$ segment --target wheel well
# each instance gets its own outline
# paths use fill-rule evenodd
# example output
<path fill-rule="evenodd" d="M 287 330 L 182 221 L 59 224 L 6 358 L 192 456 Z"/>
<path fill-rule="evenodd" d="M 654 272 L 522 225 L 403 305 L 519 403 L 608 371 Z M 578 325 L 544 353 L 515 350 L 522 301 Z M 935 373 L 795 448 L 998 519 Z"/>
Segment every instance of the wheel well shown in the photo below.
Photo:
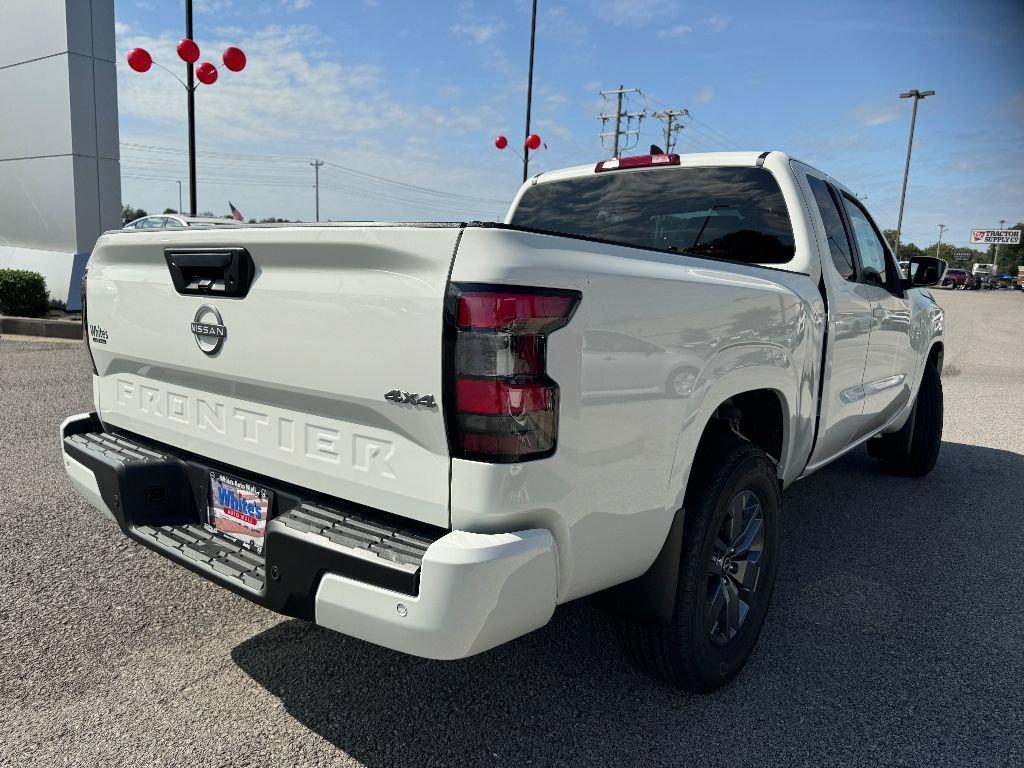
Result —
<path fill-rule="evenodd" d="M 665 624 L 671 620 L 676 595 L 685 518 L 683 510 L 677 511 L 662 549 L 647 572 L 634 579 L 599 593 L 593 597 L 593 604 L 600 610 L 613 616 L 644 624 Z M 784 421 L 782 401 L 777 393 L 771 390 L 755 390 L 735 395 L 719 405 L 704 430 L 694 456 L 694 464 L 707 446 L 707 441 L 718 434 L 734 434 L 761 447 L 776 462 L 781 461 L 783 445 Z"/>
<path fill-rule="evenodd" d="M 933 364 L 937 370 L 941 375 L 944 361 L 944 345 L 941 341 L 934 343 L 929 351 L 927 362 Z"/>
<path fill-rule="evenodd" d="M 783 407 L 779 396 L 775 391 L 765 389 L 745 392 L 729 398 L 717 408 L 706 428 L 697 451 L 699 453 L 707 436 L 722 431 L 731 432 L 759 446 L 778 463 L 782 458 L 784 427 Z"/>

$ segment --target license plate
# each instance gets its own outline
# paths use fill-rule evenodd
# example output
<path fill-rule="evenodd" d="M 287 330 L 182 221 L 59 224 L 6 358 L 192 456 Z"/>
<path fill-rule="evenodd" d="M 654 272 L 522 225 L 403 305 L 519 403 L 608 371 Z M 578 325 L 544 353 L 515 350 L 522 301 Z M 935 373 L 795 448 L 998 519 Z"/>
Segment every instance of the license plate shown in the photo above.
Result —
<path fill-rule="evenodd" d="M 262 553 L 266 526 L 272 495 L 268 489 L 215 472 L 210 472 L 207 526 L 258 552 Z"/>

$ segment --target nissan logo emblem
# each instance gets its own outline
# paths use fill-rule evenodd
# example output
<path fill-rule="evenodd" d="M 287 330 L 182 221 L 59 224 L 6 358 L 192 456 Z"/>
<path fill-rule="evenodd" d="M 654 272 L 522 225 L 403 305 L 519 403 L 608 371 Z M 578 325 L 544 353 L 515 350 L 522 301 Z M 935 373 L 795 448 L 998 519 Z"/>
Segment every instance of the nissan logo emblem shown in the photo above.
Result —
<path fill-rule="evenodd" d="M 195 337 L 197 345 L 202 352 L 211 356 L 217 354 L 222 347 L 227 334 L 227 330 L 219 311 L 214 307 L 207 305 L 203 305 L 197 311 L 191 326 L 191 331 Z"/>

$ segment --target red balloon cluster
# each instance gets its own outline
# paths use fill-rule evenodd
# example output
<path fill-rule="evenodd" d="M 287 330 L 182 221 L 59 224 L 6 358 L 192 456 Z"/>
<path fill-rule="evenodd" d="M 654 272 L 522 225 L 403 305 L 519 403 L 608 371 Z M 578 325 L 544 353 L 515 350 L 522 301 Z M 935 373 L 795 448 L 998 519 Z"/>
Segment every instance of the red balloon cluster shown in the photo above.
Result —
<path fill-rule="evenodd" d="M 152 59 L 150 55 L 145 49 L 139 48 L 132 48 L 127 55 L 127 61 L 131 69 L 137 72 L 143 73 L 149 70 L 152 65 Z"/>
<path fill-rule="evenodd" d="M 130 68 L 137 72 L 143 73 L 149 70 L 154 62 L 151 56 L 144 48 L 132 48 L 127 55 L 127 61 Z M 225 68 L 233 72 L 241 72 L 245 67 L 247 62 L 245 54 L 239 47 L 230 46 L 224 52 L 222 57 Z M 194 64 L 200 57 L 200 49 L 193 39 L 185 38 L 178 42 L 176 49 L 178 55 L 181 60 L 189 64 Z M 202 84 L 211 85 L 218 80 L 218 69 L 212 62 L 204 62 L 195 67 L 195 76 Z"/>
<path fill-rule="evenodd" d="M 537 134 L 530 134 L 525 141 L 525 146 L 530 150 L 536 150 L 542 146 L 542 138 Z M 498 135 L 494 141 L 495 147 L 499 150 L 504 150 L 508 145 L 508 141 L 507 137 L 503 135 Z"/>

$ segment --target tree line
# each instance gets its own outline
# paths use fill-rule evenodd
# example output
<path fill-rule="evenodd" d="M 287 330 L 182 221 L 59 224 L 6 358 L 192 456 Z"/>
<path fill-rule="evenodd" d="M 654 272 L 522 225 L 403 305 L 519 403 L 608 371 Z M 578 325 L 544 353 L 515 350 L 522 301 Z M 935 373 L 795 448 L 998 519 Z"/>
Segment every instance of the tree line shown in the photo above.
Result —
<path fill-rule="evenodd" d="M 914 256 L 935 256 L 948 262 L 950 266 L 970 268 L 973 263 L 996 263 L 996 249 L 994 245 L 981 249 L 955 245 L 947 243 L 933 243 L 922 248 L 911 242 L 900 242 L 898 259 L 904 261 Z M 1001 245 L 996 272 L 1008 272 L 1016 277 L 1018 266 L 1024 266 L 1024 243 L 1016 245 Z M 885 229 L 882 236 L 891 244 L 895 241 L 895 229 Z M 1011 228 L 1024 231 L 1024 223 L 1018 223 Z"/>

